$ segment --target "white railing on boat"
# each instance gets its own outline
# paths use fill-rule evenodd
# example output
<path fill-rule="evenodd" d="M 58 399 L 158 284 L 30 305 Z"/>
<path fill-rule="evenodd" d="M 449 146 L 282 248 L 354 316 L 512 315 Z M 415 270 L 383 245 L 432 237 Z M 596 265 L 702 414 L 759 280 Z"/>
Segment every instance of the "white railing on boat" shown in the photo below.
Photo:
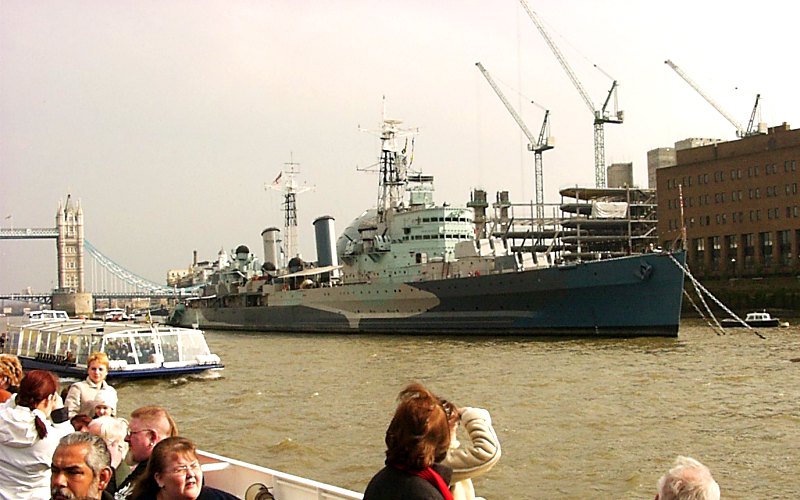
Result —
<path fill-rule="evenodd" d="M 198 456 L 200 460 L 206 484 L 212 487 L 226 491 L 244 499 L 249 488 L 257 489 L 257 485 L 263 485 L 275 499 L 286 500 L 363 500 L 363 494 L 342 488 L 274 470 L 203 451 L 198 450 Z M 272 497 L 264 495 L 265 500 Z"/>

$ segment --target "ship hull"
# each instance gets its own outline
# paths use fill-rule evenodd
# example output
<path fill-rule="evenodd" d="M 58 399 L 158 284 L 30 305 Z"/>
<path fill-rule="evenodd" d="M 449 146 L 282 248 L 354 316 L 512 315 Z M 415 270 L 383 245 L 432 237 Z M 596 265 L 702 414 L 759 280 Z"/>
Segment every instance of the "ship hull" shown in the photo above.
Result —
<path fill-rule="evenodd" d="M 676 336 L 678 332 L 683 285 L 683 271 L 671 257 L 683 264 L 685 253 L 670 254 L 653 253 L 517 272 L 431 280 L 399 284 L 357 284 L 306 290 L 277 291 L 263 295 L 263 305 L 244 306 L 198 299 L 172 316 L 172 323 L 182 326 L 197 326 L 208 329 L 267 332 L 403 334 L 468 336 L 505 335 L 528 336 L 596 336 L 611 337 Z"/>

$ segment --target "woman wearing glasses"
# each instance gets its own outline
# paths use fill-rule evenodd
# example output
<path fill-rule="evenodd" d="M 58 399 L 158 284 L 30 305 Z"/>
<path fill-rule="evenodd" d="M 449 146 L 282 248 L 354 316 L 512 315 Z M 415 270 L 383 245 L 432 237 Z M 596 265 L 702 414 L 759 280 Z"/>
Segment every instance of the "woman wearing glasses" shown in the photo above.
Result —
<path fill-rule="evenodd" d="M 180 437 L 171 437 L 161 441 L 154 447 L 146 468 L 144 474 L 135 481 L 131 496 L 132 500 L 237 500 L 238 498 L 226 492 L 203 485 L 203 474 L 196 453 L 196 448 L 190 440 Z"/>

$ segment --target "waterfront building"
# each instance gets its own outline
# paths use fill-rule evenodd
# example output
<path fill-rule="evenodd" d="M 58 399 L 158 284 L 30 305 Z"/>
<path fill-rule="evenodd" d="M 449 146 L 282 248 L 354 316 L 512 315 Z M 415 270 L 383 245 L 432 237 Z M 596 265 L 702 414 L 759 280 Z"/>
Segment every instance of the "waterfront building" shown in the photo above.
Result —
<path fill-rule="evenodd" d="M 768 129 L 767 134 L 751 136 L 728 142 L 715 142 L 698 147 L 682 148 L 676 143 L 674 165 L 655 168 L 658 197 L 658 227 L 659 241 L 664 248 L 673 248 L 686 240 L 688 265 L 699 276 L 726 278 L 738 277 L 786 276 L 800 272 L 800 205 L 798 165 L 800 161 L 800 129 L 791 130 L 787 123 Z"/>

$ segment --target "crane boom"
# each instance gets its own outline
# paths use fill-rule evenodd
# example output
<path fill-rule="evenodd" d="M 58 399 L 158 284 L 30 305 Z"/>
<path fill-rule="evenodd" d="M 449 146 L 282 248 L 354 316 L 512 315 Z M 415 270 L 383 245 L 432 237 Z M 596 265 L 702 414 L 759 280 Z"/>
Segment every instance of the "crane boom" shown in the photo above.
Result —
<path fill-rule="evenodd" d="M 740 123 L 728 113 L 713 99 L 709 96 L 680 68 L 670 60 L 666 60 L 665 63 L 669 66 L 684 80 L 702 97 L 735 127 L 737 136 L 742 137 L 745 135 L 745 131 Z"/>
<path fill-rule="evenodd" d="M 541 21 L 535 13 L 530 8 L 525 0 L 520 0 L 521 4 L 543 37 L 558 61 L 592 113 L 595 114 L 596 110 L 594 105 L 588 94 L 567 62 L 560 50 L 551 38 L 545 29 Z"/>
<path fill-rule="evenodd" d="M 538 138 L 538 140 L 527 127 L 520 116 L 513 107 L 496 84 L 490 74 L 479 61 L 476 65 L 492 88 L 503 103 L 529 141 L 528 150 L 534 152 L 534 177 L 536 196 L 536 213 L 539 226 L 543 223 L 543 195 L 542 152 L 553 148 L 553 146 L 546 136 L 548 129 L 548 124 L 549 110 L 545 110 L 544 120 Z"/>
<path fill-rule="evenodd" d="M 496 84 L 491 76 L 485 68 L 479 61 L 476 65 L 492 88 L 503 103 L 529 141 L 528 149 L 532 151 L 536 144 L 536 139 L 532 132 L 527 127 L 519 115 L 510 103 Z"/>
<path fill-rule="evenodd" d="M 623 122 L 623 112 L 616 109 L 616 90 L 618 86 L 618 82 L 614 80 L 601 109 L 597 109 L 583 86 L 568 63 L 558 47 L 545 29 L 543 24 L 536 13 L 529 7 L 526 0 L 519 0 L 522 6 L 540 33 L 584 101 L 589 108 L 593 116 L 594 133 L 595 181 L 597 187 L 606 187 L 605 149 L 604 142 L 604 123 L 615 123 L 619 124 Z M 613 114 L 606 110 L 613 94 L 615 98 L 615 108 Z"/>

